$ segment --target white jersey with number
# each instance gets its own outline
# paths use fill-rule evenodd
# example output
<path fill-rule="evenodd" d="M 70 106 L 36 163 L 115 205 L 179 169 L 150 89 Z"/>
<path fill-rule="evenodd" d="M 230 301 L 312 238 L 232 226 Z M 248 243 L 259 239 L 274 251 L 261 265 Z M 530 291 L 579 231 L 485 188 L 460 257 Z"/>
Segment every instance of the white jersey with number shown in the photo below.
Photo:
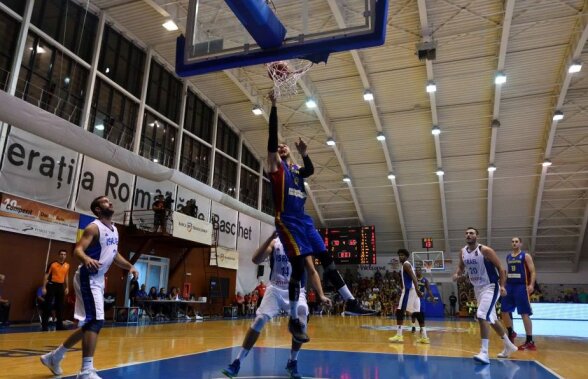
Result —
<path fill-rule="evenodd" d="M 278 237 L 274 241 L 274 246 L 273 251 L 270 258 L 270 267 L 271 271 L 270 276 L 270 280 L 271 284 L 281 289 L 288 289 L 292 268 L 283 246 Z"/>
<path fill-rule="evenodd" d="M 98 271 L 90 276 L 95 281 L 104 281 L 104 276 L 112 264 L 118 252 L 118 247 L 119 235 L 116 227 L 111 223 L 112 229 L 111 229 L 98 220 L 94 220 L 92 223 L 98 227 L 99 231 L 98 241 L 93 243 L 86 249 L 85 253 L 91 258 L 100 261 L 100 267 Z"/>
<path fill-rule="evenodd" d="M 482 246 L 479 243 L 473 251 L 469 251 L 467 244 L 462 250 L 462 258 L 465 266 L 466 272 L 472 285 L 475 287 L 482 287 L 489 284 L 498 283 L 498 273 L 493 263 L 484 258 L 481 250 Z"/>

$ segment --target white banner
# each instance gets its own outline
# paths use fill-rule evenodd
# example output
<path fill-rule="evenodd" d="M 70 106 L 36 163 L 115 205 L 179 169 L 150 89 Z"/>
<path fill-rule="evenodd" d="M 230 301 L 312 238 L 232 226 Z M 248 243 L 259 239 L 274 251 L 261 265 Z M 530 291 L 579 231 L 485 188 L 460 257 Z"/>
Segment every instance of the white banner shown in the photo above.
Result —
<path fill-rule="evenodd" d="M 14 127 L 12 127 L 7 140 L 0 177 L 0 190 L 12 193 L 41 202 L 61 207 L 67 207 L 72 191 L 78 153 Z"/>
<path fill-rule="evenodd" d="M 238 270 L 239 266 L 239 254 L 236 250 L 232 249 L 226 249 L 219 246 L 216 250 L 216 256 L 213 248 L 211 252 L 210 266 L 216 266 L 218 262 L 218 267 L 221 267 L 231 269 Z M 219 259 L 215 259 L 217 255 Z"/>
<path fill-rule="evenodd" d="M 218 245 L 226 248 L 235 250 L 237 237 L 238 227 L 237 223 L 238 215 L 237 211 L 220 204 L 216 202 L 212 201 L 211 220 L 212 224 L 218 223 L 219 233 Z"/>
<path fill-rule="evenodd" d="M 105 164 L 85 155 L 84 159 L 76 203 L 75 209 L 80 212 L 93 215 L 90 209 L 90 204 L 94 198 L 105 194 L 113 204 L 115 212 L 112 219 L 117 222 L 122 223 L 124 219 L 124 212 L 130 209 L 131 199 L 131 190 L 134 176 L 126 172 Z"/>
<path fill-rule="evenodd" d="M 38 237 L 63 241 L 72 243 L 76 242 L 79 220 L 79 214 L 75 212 L 58 208 L 49 205 L 7 194 L 0 194 L 0 230 L 4 230 L 16 233 L 31 235 Z"/>
<path fill-rule="evenodd" d="M 186 205 L 188 201 L 193 200 L 196 208 L 197 208 L 197 218 L 201 220 L 209 222 L 210 220 L 211 200 L 194 192 L 184 188 L 178 185 L 177 195 L 175 205 L 175 211 Z"/>
<path fill-rule="evenodd" d="M 260 221 L 250 216 L 239 212 L 238 223 L 238 229 L 237 248 L 239 252 L 239 269 L 237 273 L 236 284 L 238 291 L 245 293 L 251 292 L 258 285 L 257 274 L 257 265 L 253 263 L 251 259 L 253 254 L 259 246 L 260 226 Z"/>
<path fill-rule="evenodd" d="M 178 212 L 173 212 L 171 217 L 173 221 L 173 229 L 172 236 L 205 244 L 209 246 L 212 244 L 212 224 L 183 214 Z"/>
<path fill-rule="evenodd" d="M 156 182 L 145 179 L 141 177 L 137 177 L 134 193 L 133 206 L 133 211 L 138 210 L 151 210 L 156 196 L 161 195 L 173 202 L 170 205 L 169 209 L 173 209 L 175 208 L 173 204 L 175 197 L 175 191 L 176 185 L 170 181 Z"/>

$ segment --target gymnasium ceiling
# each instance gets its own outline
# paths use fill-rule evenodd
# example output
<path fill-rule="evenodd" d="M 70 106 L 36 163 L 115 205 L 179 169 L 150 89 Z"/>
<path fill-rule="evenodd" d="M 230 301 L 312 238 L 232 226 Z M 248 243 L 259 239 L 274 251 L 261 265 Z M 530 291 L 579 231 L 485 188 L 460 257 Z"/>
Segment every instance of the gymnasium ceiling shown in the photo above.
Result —
<path fill-rule="evenodd" d="M 378 252 L 392 252 L 405 245 L 411 250 L 421 250 L 421 237 L 433 237 L 435 249 L 449 251 L 453 259 L 464 244 L 464 228 L 471 225 L 480 228 L 482 241 L 501 251 L 509 250 L 511 237 L 520 236 L 535 256 L 538 265 L 554 271 L 573 271 L 588 254 L 588 242 L 584 241 L 588 211 L 588 65 L 580 73 L 567 73 L 573 59 L 588 63 L 588 0 L 390 0 L 386 44 L 380 47 L 331 55 L 327 64 L 315 65 L 304 79 L 299 95 L 279 103 L 280 134 L 291 146 L 299 136 L 309 144 L 309 152 L 318 170 L 309 181 L 308 211 L 320 226 L 376 225 Z M 259 65 L 190 77 L 190 84 L 226 117 L 258 157 L 264 160 L 267 140 L 267 118 L 252 115 L 252 105 L 273 87 L 263 66 Z M 185 27 L 188 0 L 91 0 L 92 6 L 105 12 L 110 23 L 143 45 L 152 49 L 159 60 L 174 66 L 176 38 Z M 325 0 L 311 15 L 311 19 L 324 18 L 331 25 L 351 15 L 354 4 L 363 0 Z M 428 36 L 438 43 L 436 60 L 425 62 L 418 60 L 415 45 Z M 228 10 L 221 0 L 208 9 L 211 23 Z M 160 25 L 171 17 L 181 27 L 179 32 L 166 32 Z M 316 110 L 307 110 L 304 98 L 313 93 L 320 104 Z M 508 81 L 499 87 L 493 83 L 496 71 L 505 71 Z M 273 0 L 278 5 L 287 2 L 298 14 L 303 1 Z M 424 90 L 428 80 L 434 80 L 438 90 L 430 95 Z M 372 103 L 363 100 L 362 94 L 368 88 L 376 95 Z M 565 116 L 560 122 L 552 121 L 555 110 L 561 110 Z M 324 144 L 328 136 L 336 140 L 335 148 Z M 433 137 L 432 126 L 439 125 L 442 134 Z M 387 140 L 376 141 L 377 132 L 382 131 Z M 443 168 L 444 176 L 436 176 L 437 168 Z M 553 164 L 547 168 L 542 165 L 547 158 Z M 351 178 L 350 184 L 342 181 L 344 174 Z M 280 20 L 288 27 L 288 14 Z M 497 168 L 493 173 L 487 170 L 492 163 Z M 498 120 L 500 126 L 492 128 L 492 120 Z M 396 179 L 387 178 L 392 171 Z"/>

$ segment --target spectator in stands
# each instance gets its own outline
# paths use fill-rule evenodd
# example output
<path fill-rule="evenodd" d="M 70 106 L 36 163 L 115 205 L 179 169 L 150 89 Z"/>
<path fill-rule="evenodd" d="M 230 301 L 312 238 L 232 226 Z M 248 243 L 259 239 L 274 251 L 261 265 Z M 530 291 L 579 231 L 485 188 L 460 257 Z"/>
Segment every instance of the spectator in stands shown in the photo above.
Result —
<path fill-rule="evenodd" d="M 172 287 L 172 288 L 167 298 L 170 300 L 174 300 L 177 301 L 182 300 L 182 298 L 177 287 Z"/>
<path fill-rule="evenodd" d="M 157 290 L 155 286 L 154 286 L 150 288 L 150 292 L 148 294 L 148 298 L 152 300 L 156 300 L 158 299 L 158 295 Z"/>
<path fill-rule="evenodd" d="M 139 290 L 139 286 L 138 279 L 134 277 L 133 277 L 130 283 L 129 292 L 130 307 L 131 306 L 136 306 L 136 304 L 137 294 Z"/>
<path fill-rule="evenodd" d="M 152 206 L 152 209 L 154 213 L 154 232 L 158 232 L 161 228 L 162 233 L 166 233 L 166 215 L 165 200 L 163 195 L 160 194 L 155 197 L 155 200 Z"/>
<path fill-rule="evenodd" d="M 198 208 L 196 204 L 196 200 L 195 199 L 191 199 L 187 201 L 187 203 L 181 208 L 180 212 L 191 217 L 197 218 L 198 214 Z"/>
<path fill-rule="evenodd" d="M 4 297 L 3 290 L 5 278 L 5 274 L 0 274 L 0 327 L 5 327 L 9 326 L 9 320 L 10 302 Z"/>
<path fill-rule="evenodd" d="M 574 303 L 580 303 L 578 290 L 577 288 L 573 288 L 571 295 L 571 301 Z"/>
<path fill-rule="evenodd" d="M 241 292 L 237 292 L 233 301 L 233 305 L 236 306 L 238 311 L 238 315 L 244 316 L 245 314 L 245 298 L 242 294 Z"/>
<path fill-rule="evenodd" d="M 159 292 L 158 295 L 158 299 L 163 300 L 167 299 L 167 294 L 165 288 L 161 287 Z"/>
<path fill-rule="evenodd" d="M 579 295 L 578 293 L 578 298 L 580 303 L 587 303 L 588 301 L 588 295 L 585 291 L 584 288 L 581 288 Z"/>
<path fill-rule="evenodd" d="M 376 284 L 377 284 L 381 283 L 382 279 L 382 275 L 379 270 L 380 269 L 376 269 L 376 272 L 374 274 L 374 280 Z"/>
<path fill-rule="evenodd" d="M 257 309 L 260 305 L 264 295 L 265 295 L 266 290 L 266 286 L 263 281 L 262 279 L 259 284 L 255 289 L 256 292 L 257 290 L 258 297 L 256 305 L 256 307 Z"/>
<path fill-rule="evenodd" d="M 138 292 L 137 290 L 136 297 L 138 299 L 144 299 L 148 298 L 148 295 L 146 291 L 146 285 L 144 284 L 142 284 L 139 290 Z"/>

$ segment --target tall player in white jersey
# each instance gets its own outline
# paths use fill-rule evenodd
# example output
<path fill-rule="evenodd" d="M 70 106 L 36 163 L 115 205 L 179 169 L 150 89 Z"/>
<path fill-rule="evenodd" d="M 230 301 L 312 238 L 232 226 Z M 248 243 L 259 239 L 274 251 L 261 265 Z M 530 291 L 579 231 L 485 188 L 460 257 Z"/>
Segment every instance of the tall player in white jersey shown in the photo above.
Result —
<path fill-rule="evenodd" d="M 475 360 L 484 364 L 490 364 L 488 352 L 489 342 L 489 323 L 503 341 L 504 349 L 497 356 L 501 358 L 507 358 L 518 349 L 509 339 L 505 329 L 497 318 L 495 306 L 499 296 L 506 296 L 506 272 L 502 266 L 496 252 L 491 248 L 477 243 L 478 230 L 472 227 L 467 227 L 465 235 L 467 244 L 461 251 L 458 268 L 454 276 L 454 280 L 465 273 L 469 276 L 469 280 L 473 286 L 478 307 L 476 315 L 479 323 L 481 338 L 481 352 L 474 356 Z"/>
<path fill-rule="evenodd" d="M 56 375 L 62 375 L 61 362 L 66 352 L 81 340 L 82 344 L 82 367 L 76 378 L 81 379 L 100 379 L 93 365 L 93 358 L 99 333 L 104 323 L 104 290 L 105 282 L 104 275 L 108 270 L 112 263 L 132 273 L 134 277 L 138 279 L 138 271 L 118 251 L 118 231 L 112 223 L 111 218 L 114 212 L 112 202 L 105 196 L 100 196 L 93 200 L 90 207 L 97 218 L 84 229 L 82 237 L 77 243 L 74 250 L 74 255 L 82 262 L 75 273 L 74 280 L 74 286 L 76 297 L 74 316 L 78 321 L 78 329 L 66 339 L 64 343 L 49 353 L 41 356 L 41 362 Z"/>
<path fill-rule="evenodd" d="M 256 313 L 256 318 L 244 338 L 241 349 L 237 357 L 222 373 L 229 378 L 237 377 L 240 367 L 241 361 L 245 358 L 253 347 L 257 340 L 264 325 L 272 318 L 276 316 L 282 311 L 289 313 L 290 309 L 289 294 L 288 290 L 292 268 L 283 246 L 275 232 L 257 249 L 252 258 L 253 263 L 260 264 L 270 257 L 271 272 L 270 277 L 270 283 L 267 287 L 266 292 Z M 307 277 L 315 289 L 321 301 L 330 305 L 331 301 L 324 295 L 319 275 L 316 270 L 311 255 L 305 259 Z M 291 379 L 297 379 L 302 378 L 297 369 L 297 358 L 302 344 L 293 338 L 290 356 L 286 367 Z M 303 323 L 304 331 L 306 331 L 308 312 L 305 289 L 305 280 L 303 280 L 297 307 L 299 318 Z"/>

